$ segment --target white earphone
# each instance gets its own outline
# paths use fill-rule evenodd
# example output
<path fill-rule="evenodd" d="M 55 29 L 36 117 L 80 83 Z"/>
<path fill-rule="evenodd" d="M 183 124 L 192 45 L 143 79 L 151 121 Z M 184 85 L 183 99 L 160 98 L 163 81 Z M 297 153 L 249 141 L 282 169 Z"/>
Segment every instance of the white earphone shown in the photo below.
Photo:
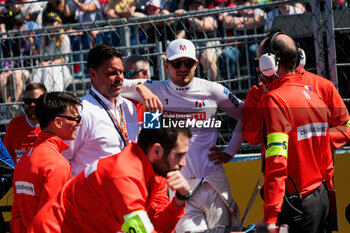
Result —
<path fill-rule="evenodd" d="M 278 69 L 278 63 L 279 65 L 278 59 L 280 58 L 276 57 L 276 51 L 274 51 L 273 47 L 276 37 L 281 34 L 285 34 L 281 32 L 275 32 L 270 38 L 269 46 L 266 47 L 266 53 L 261 56 L 259 60 L 259 67 L 262 74 L 268 77 L 270 77 L 277 73 Z M 267 41 L 264 43 L 268 43 L 268 39 Z"/>

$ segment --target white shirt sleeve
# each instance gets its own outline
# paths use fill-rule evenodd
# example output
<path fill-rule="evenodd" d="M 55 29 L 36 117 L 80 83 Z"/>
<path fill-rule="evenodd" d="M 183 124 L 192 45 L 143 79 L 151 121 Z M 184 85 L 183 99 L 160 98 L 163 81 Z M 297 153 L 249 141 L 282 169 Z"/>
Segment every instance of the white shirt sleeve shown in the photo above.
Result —
<path fill-rule="evenodd" d="M 143 100 L 137 92 L 136 89 L 137 84 L 140 83 L 145 84 L 147 81 L 147 79 L 134 79 L 132 80 L 128 79 L 124 79 L 122 87 L 122 91 L 121 96 L 125 98 L 132 99 L 143 103 L 144 102 Z"/>
<path fill-rule="evenodd" d="M 234 156 L 240 147 L 244 140 L 241 131 L 241 122 L 243 114 L 244 103 L 234 95 L 225 87 L 219 84 L 215 83 L 215 88 L 212 88 L 213 93 L 214 97 L 218 102 L 218 108 L 226 113 L 238 121 L 235 128 L 230 141 L 226 148 L 224 152 L 233 156 Z"/>

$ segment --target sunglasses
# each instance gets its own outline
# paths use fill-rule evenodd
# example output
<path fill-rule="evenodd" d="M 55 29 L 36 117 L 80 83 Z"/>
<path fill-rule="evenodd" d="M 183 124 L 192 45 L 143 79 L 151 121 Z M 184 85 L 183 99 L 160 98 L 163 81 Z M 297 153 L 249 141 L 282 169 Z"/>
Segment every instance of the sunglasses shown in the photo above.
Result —
<path fill-rule="evenodd" d="M 38 97 L 37 99 L 31 98 L 23 98 L 23 100 L 24 104 L 28 105 L 32 105 L 30 104 L 32 103 L 36 104 L 38 100 Z"/>
<path fill-rule="evenodd" d="M 67 119 L 73 121 L 77 122 L 79 124 L 81 121 L 81 116 L 80 115 L 74 116 L 59 115 L 58 117 L 62 117 Z"/>
<path fill-rule="evenodd" d="M 135 71 L 130 71 L 124 72 L 124 76 L 128 78 L 131 78 L 137 74 L 145 70 L 143 69 Z"/>
<path fill-rule="evenodd" d="M 183 63 L 186 68 L 188 68 L 188 69 L 193 67 L 196 62 L 196 61 L 192 59 L 188 59 L 186 60 L 182 60 L 184 61 L 179 60 L 175 60 L 169 61 L 170 60 L 166 61 L 171 64 L 173 67 L 177 69 L 181 67 L 182 63 Z"/>

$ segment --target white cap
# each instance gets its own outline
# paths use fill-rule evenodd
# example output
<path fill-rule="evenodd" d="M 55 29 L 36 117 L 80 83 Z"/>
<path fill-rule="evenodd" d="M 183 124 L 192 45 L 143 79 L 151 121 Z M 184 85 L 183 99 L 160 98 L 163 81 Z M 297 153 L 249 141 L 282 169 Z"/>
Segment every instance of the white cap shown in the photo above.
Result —
<path fill-rule="evenodd" d="M 174 60 L 178 58 L 185 57 L 190 58 L 196 61 L 198 61 L 196 57 L 196 50 L 194 45 L 191 41 L 184 39 L 175 39 L 177 40 L 173 40 L 168 46 L 166 52 L 166 56 L 167 60 Z"/>
<path fill-rule="evenodd" d="M 162 4 L 160 0 L 151 0 L 147 1 L 147 3 L 145 5 L 147 9 L 148 6 L 152 6 L 155 7 L 159 9 L 162 9 Z"/>

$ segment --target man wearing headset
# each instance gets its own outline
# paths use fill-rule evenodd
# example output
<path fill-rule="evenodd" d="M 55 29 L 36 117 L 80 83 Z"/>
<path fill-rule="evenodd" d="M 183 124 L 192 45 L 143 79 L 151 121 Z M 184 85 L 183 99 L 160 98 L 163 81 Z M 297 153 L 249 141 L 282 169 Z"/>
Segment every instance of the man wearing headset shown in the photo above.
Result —
<path fill-rule="evenodd" d="M 307 71 L 304 68 L 306 61 L 306 57 L 304 51 L 298 47 L 299 54 L 298 61 L 299 64 L 296 70 L 302 77 L 301 81 L 307 89 L 319 95 L 327 105 L 331 112 L 330 125 L 330 133 L 331 147 L 332 151 L 341 147 L 350 141 L 350 117 L 347 109 L 340 95 L 332 82 L 327 79 Z M 259 99 L 266 93 L 264 89 L 264 83 L 260 82 L 259 84 L 255 85 L 248 91 L 245 102 L 245 105 L 242 123 L 242 133 L 244 137 L 250 144 L 255 145 L 261 144 L 262 157 L 265 150 L 263 142 L 263 125 L 261 107 Z M 283 32 L 279 29 L 275 29 L 270 33 Z"/>
<path fill-rule="evenodd" d="M 297 65 L 298 51 L 293 39 L 281 32 L 271 34 L 261 42 L 258 48 L 259 64 L 257 71 L 261 73 L 261 77 L 263 81 L 263 87 L 259 89 L 260 93 L 264 92 L 260 100 L 260 112 L 264 120 L 264 140 L 267 150 L 263 159 L 265 180 L 264 191 L 264 219 L 256 224 L 257 227 L 273 228 L 277 225 L 287 223 L 290 227 L 291 232 L 321 232 L 325 227 L 325 222 L 328 215 L 329 201 L 327 190 L 333 188 L 332 179 L 334 171 L 328 128 L 331 113 L 325 103 L 314 93 L 304 87 L 301 75 L 296 73 L 295 69 Z M 323 180 L 327 181 L 325 186 Z"/>

